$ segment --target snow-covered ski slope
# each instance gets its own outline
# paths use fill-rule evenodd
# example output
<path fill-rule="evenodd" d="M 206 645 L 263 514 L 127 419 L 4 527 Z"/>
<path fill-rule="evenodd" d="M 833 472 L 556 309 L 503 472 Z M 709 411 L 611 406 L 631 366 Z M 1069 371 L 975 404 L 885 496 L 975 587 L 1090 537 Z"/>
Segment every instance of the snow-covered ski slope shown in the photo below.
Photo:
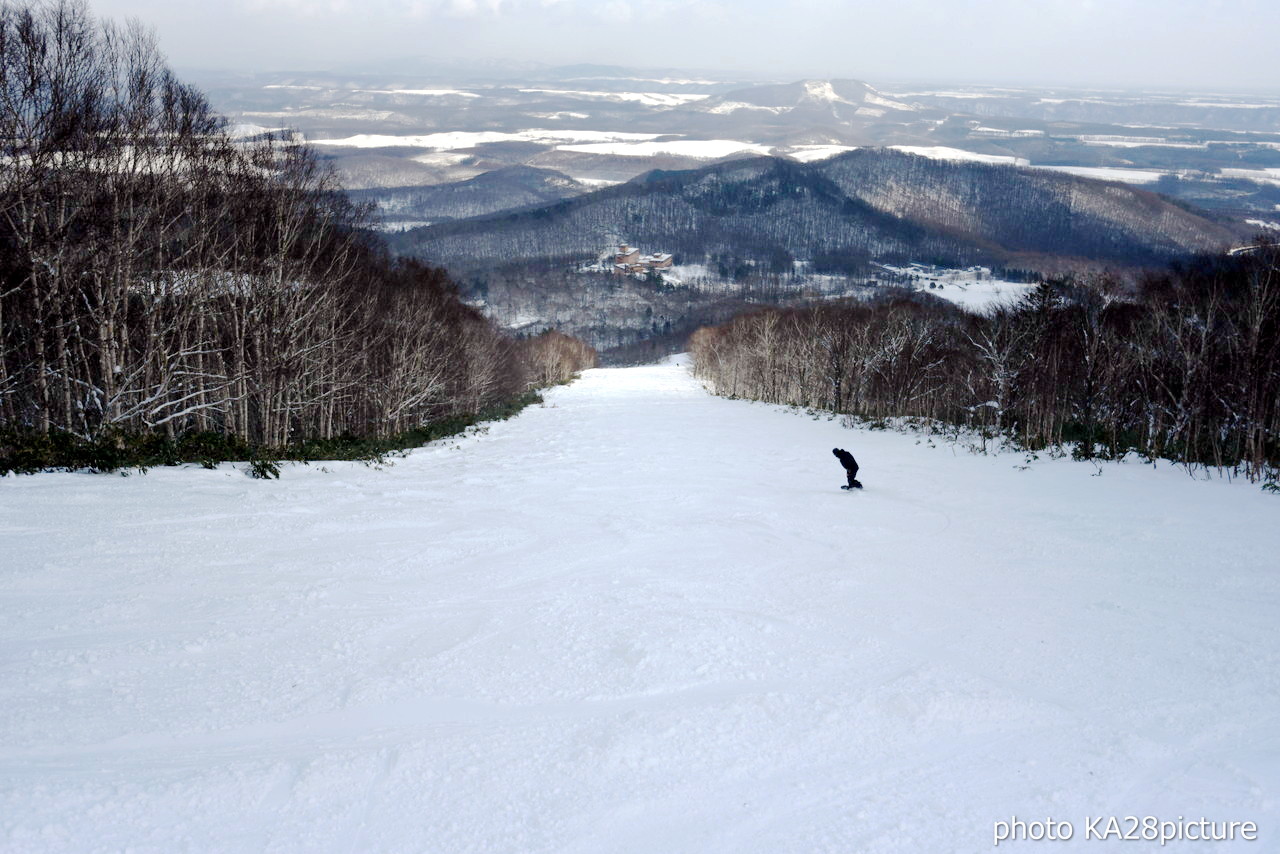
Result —
<path fill-rule="evenodd" d="M 1021 455 L 978 456 L 897 434 L 847 431 L 831 420 L 707 395 L 682 367 L 597 370 L 490 432 L 427 447 L 381 471 L 355 464 L 288 468 L 280 481 L 254 482 L 235 469 L 160 469 L 138 477 L 50 474 L 0 480 L 0 850 L 186 852 L 989 852 L 996 820 L 1073 821 L 1072 843 L 1020 843 L 1013 850 L 1157 851 L 1158 845 L 1083 840 L 1087 816 L 1131 815 L 1256 821 L 1258 843 L 1167 845 L 1167 851 L 1280 851 L 1280 500 L 1246 484 L 1195 480 L 1170 467 L 1043 461 L 1021 471 Z M 864 492 L 842 492 L 835 445 L 859 457 Z"/>

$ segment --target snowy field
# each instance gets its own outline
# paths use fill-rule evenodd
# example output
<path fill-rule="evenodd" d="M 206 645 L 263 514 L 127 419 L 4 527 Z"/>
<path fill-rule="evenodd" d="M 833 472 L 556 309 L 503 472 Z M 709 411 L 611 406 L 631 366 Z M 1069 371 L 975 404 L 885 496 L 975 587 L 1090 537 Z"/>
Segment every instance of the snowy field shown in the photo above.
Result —
<path fill-rule="evenodd" d="M 994 276 L 989 268 L 977 266 L 963 269 L 943 268 L 920 264 L 911 264 L 906 266 L 880 265 L 884 270 L 897 275 L 914 277 L 911 285 L 916 290 L 951 302 L 972 313 L 983 314 L 999 307 L 1012 305 L 1035 288 L 1036 284 L 1008 281 Z"/>
<path fill-rule="evenodd" d="M 1177 174 L 1164 171 L 1127 168 L 1105 167 L 1038 165 L 1034 168 L 1060 172 L 1086 178 L 1135 184 L 1143 184 L 1154 183 L 1167 174 Z"/>
<path fill-rule="evenodd" d="M 711 159 L 719 158 L 740 152 L 762 155 L 768 155 L 773 151 L 771 147 L 733 140 L 713 139 L 709 140 L 674 140 L 643 142 L 611 142 L 558 145 L 558 150 L 584 153 L 623 156 L 652 157 L 665 154 L 669 155 Z"/>
<path fill-rule="evenodd" d="M 1034 284 L 1007 281 L 996 278 L 986 278 L 982 279 L 958 277 L 945 280 L 938 289 L 930 289 L 917 285 L 917 290 L 921 290 L 951 302 L 973 313 L 983 314 L 999 306 L 1012 305 L 1036 287 Z"/>
<path fill-rule="evenodd" d="M 514 133 L 494 131 L 467 132 L 455 131 L 410 135 L 361 134 L 339 139 L 311 139 L 310 144 L 364 148 L 401 147 L 424 148 L 439 151 L 449 151 L 472 148 L 479 145 L 508 142 L 528 142 L 550 144 L 565 142 L 608 142 L 650 140 L 657 138 L 661 134 L 620 132 L 534 129 Z"/>
<path fill-rule="evenodd" d="M 384 471 L 347 463 L 287 469 L 281 481 L 253 481 L 236 469 L 161 469 L 133 477 L 56 474 L 0 480 L 0 850 L 8 852 L 930 852 L 992 851 L 994 822 L 1017 818 L 1073 822 L 1072 842 L 1001 844 L 999 851 L 1280 851 L 1280 499 L 1244 483 L 1194 479 L 1173 468 L 973 455 L 899 434 L 846 431 L 836 422 L 768 406 L 711 398 L 678 366 L 592 371 L 510 422 L 417 451 Z M 1084 841 L 1086 819 L 1113 815 L 1257 822 L 1259 841 L 1209 845 Z M 831 447 L 841 445 L 859 457 L 865 491 L 846 494 Z"/>
<path fill-rule="evenodd" d="M 942 146 L 921 146 L 895 145 L 888 148 L 906 153 L 933 159 L 984 163 L 998 165 L 1027 166 L 1031 165 L 1029 160 L 1013 156 L 983 154 L 955 148 Z"/>

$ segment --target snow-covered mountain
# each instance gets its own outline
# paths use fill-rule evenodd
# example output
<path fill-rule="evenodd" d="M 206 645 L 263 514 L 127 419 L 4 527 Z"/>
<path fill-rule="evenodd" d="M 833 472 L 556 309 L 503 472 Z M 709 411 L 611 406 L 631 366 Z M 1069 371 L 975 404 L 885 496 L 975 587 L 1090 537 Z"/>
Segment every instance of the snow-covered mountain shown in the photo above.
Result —
<path fill-rule="evenodd" d="M 388 235 L 395 252 L 450 267 L 465 284 L 466 292 L 503 326 L 535 331 L 552 326 L 581 337 L 604 352 L 648 338 L 676 337 L 742 308 L 744 300 L 773 303 L 856 294 L 903 283 L 902 266 L 915 261 L 962 269 L 976 266 L 1048 273 L 1164 264 L 1203 251 L 1222 250 L 1247 236 L 1143 189 L 1052 172 L 961 161 L 944 161 L 895 151 L 862 149 L 807 165 L 783 158 L 740 159 L 696 170 L 652 173 L 624 184 L 537 207 L 438 224 Z M 671 274 L 678 287 L 656 286 L 583 270 L 620 239 L 649 251 L 672 253 L 681 269 Z"/>
<path fill-rule="evenodd" d="M 1271 171 L 1280 167 L 1280 99 L 1272 95 L 1185 96 L 1166 93 L 1109 93 L 979 87 L 893 86 L 845 79 L 760 82 L 669 70 L 641 70 L 602 66 L 442 71 L 429 74 L 280 74 L 251 78 L 240 75 L 209 81 L 214 102 L 243 127 L 297 127 L 330 158 L 348 186 L 355 189 L 456 183 L 495 169 L 519 164 L 556 170 L 584 182 L 619 183 L 654 169 L 690 169 L 742 152 L 777 154 L 811 161 L 857 147 L 908 146 L 911 150 L 1025 163 L 1039 168 L 1072 170 L 1137 183 L 1161 183 L 1160 190 L 1197 205 L 1213 207 L 1238 220 L 1271 218 L 1280 202 L 1280 184 Z"/>
<path fill-rule="evenodd" d="M 808 165 L 771 157 L 737 160 L 693 171 L 652 173 L 621 186 L 600 190 L 539 210 L 480 218 L 415 230 L 397 239 L 398 251 L 449 264 L 498 263 L 559 256 L 594 257 L 606 234 L 625 234 L 629 240 L 680 254 L 690 263 L 702 263 L 707 253 L 728 253 L 765 265 L 779 255 L 788 260 L 781 267 L 831 251 L 862 255 L 870 263 L 939 259 L 955 267 L 979 263 L 1028 267 L 1057 258 L 1087 259 L 1110 264 L 1160 263 L 1196 252 L 1222 249 L 1242 239 L 1243 234 L 1138 188 L 1053 172 L 969 162 L 944 161 L 890 150 L 862 149 Z"/>
<path fill-rule="evenodd" d="M 787 117 L 794 121 L 807 122 L 816 121 L 858 124 L 870 119 L 879 119 L 891 113 L 899 114 L 896 118 L 905 122 L 918 117 L 906 115 L 922 112 L 921 107 L 887 96 L 862 81 L 837 79 L 833 80 L 805 80 L 787 84 L 763 86 L 737 90 L 690 105 L 690 109 L 728 116 L 743 111 L 756 111 Z"/>

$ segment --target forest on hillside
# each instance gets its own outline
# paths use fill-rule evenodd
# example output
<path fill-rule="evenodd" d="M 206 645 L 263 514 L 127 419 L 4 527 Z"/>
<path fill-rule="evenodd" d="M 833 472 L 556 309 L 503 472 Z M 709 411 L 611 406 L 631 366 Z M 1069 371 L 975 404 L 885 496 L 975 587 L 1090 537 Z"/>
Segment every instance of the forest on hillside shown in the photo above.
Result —
<path fill-rule="evenodd" d="M 550 336 L 519 343 L 460 300 L 446 272 L 415 261 L 393 259 L 312 151 L 282 132 L 248 143 L 232 140 L 200 91 L 176 79 L 146 29 L 96 21 L 82 2 L 62 0 L 45 4 L 0 6 L 0 323 L 0 471 L 57 464 L 65 449 L 85 444 L 120 449 L 142 435 L 174 443 L 193 442 L 200 458 L 223 440 L 242 448 L 283 448 L 303 441 L 358 437 L 384 438 L 505 405 L 539 382 L 557 381 L 594 361 L 594 352 Z"/>
<path fill-rule="evenodd" d="M 1231 227 L 1153 193 L 1130 187 L 1051 172 L 967 162 L 947 162 L 889 150 L 858 150 L 810 165 L 768 157 L 732 161 L 695 170 L 651 173 L 624 184 L 548 205 L 414 229 L 391 237 L 396 253 L 453 265 L 494 266 L 565 256 L 594 257 L 602 247 L 621 239 L 676 254 L 678 263 L 744 265 L 773 272 L 790 272 L 796 263 L 838 258 L 842 273 L 867 273 L 873 263 L 921 262 L 959 268 L 973 265 L 1057 268 L 1088 263 L 1121 266 L 1163 265 L 1171 260 L 1235 245 L 1243 238 Z"/>
<path fill-rule="evenodd" d="M 1274 484 L 1280 474 L 1280 245 L 1260 243 L 1251 251 L 1203 259 L 1146 276 L 1132 289 L 1107 276 L 1045 281 L 1020 301 L 979 316 L 940 302 L 894 299 L 790 309 L 764 308 L 741 314 L 724 324 L 697 330 L 689 342 L 696 370 L 719 394 L 844 413 L 882 425 L 893 419 L 915 419 L 929 430 L 971 429 L 976 436 L 1032 450 L 1069 448 L 1078 458 L 1119 457 L 1133 451 L 1147 459 L 1168 459 L 1194 467 L 1215 467 Z"/>

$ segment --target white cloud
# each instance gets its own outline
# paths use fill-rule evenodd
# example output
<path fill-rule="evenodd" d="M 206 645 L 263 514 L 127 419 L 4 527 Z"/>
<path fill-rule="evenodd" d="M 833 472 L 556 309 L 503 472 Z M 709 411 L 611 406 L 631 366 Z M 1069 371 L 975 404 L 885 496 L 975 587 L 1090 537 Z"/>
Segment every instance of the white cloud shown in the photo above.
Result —
<path fill-rule="evenodd" d="M 598 6 L 597 16 L 603 19 L 621 24 L 631 23 L 633 17 L 633 9 L 630 3 L 620 0 L 610 0 Z"/>
<path fill-rule="evenodd" d="M 496 15 L 513 8 L 536 4 L 506 0 L 358 0 L 259 0 L 237 0 L 237 5 L 244 10 L 260 14 L 280 11 L 311 16 L 341 16 L 353 13 L 375 17 L 399 16 L 419 18 L 441 15 L 457 17 L 468 17 L 484 15 Z M 546 0 L 541 0 L 537 5 L 546 6 Z"/>
<path fill-rule="evenodd" d="M 1274 33 L 1280 30 L 1280 3 L 1275 0 L 954 0 L 626 0 L 215 0 L 201 4 L 175 3 L 171 0 L 92 0 L 95 12 L 104 17 L 136 16 L 155 26 L 163 47 L 178 67 L 315 68 L 356 64 L 399 56 L 508 60 L 554 64 L 593 62 L 639 67 L 702 68 L 766 73 L 774 77 L 849 77 L 873 80 L 904 79 L 1167 87 L 1272 89 L 1280 75 L 1280 54 L 1274 50 Z"/>
<path fill-rule="evenodd" d="M 340 15 L 354 12 L 368 16 L 404 15 L 411 17 L 427 17 L 438 15 L 457 17 L 490 16 L 562 11 L 607 20 L 631 21 L 640 18 L 698 10 L 702 7 L 719 8 L 723 4 L 698 0 L 234 0 L 239 8 L 256 13 L 279 11 L 308 15 Z"/>

